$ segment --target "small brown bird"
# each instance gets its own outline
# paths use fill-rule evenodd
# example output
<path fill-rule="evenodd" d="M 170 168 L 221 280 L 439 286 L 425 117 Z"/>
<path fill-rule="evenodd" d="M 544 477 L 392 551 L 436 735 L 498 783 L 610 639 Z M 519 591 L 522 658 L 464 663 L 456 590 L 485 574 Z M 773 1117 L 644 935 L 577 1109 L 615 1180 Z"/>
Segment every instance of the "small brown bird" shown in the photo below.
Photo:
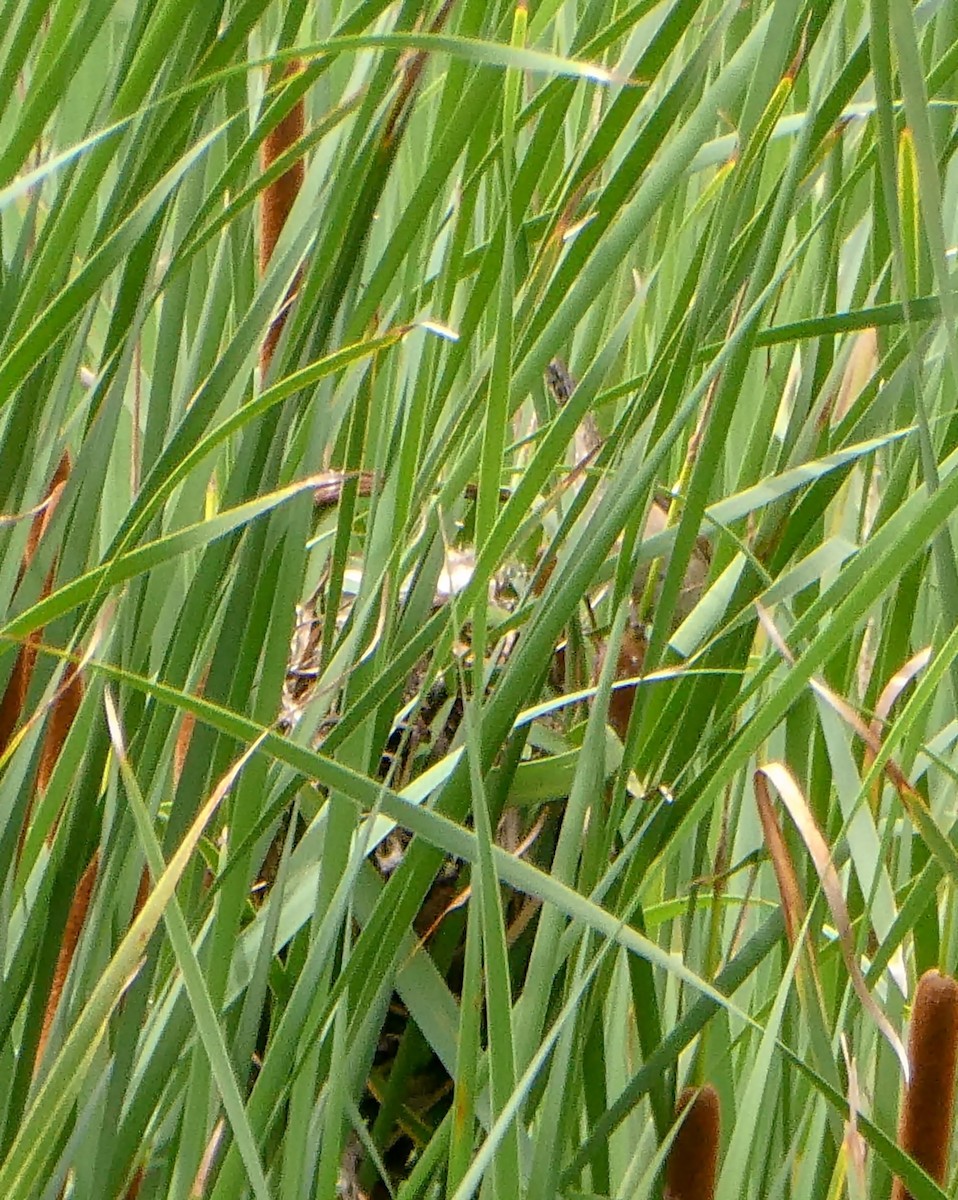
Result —
<path fill-rule="evenodd" d="M 653 561 L 644 561 L 637 567 L 633 582 L 633 619 L 622 640 L 616 667 L 616 681 L 642 675 L 646 646 L 644 624 L 657 607 L 671 557 L 667 554 Z M 711 548 L 708 540 L 699 536 L 689 562 L 673 614 L 673 629 L 685 621 L 698 603 L 705 589 L 711 564 Z M 573 442 L 573 464 L 577 467 L 590 463 L 601 447 L 603 440 L 592 413 L 587 413 L 577 429 Z M 609 722 L 619 735 L 624 739 L 634 703 L 636 684 L 613 690 L 609 706 Z M 562 406 L 571 398 L 577 384 L 560 358 L 555 358 L 546 369 L 547 383 L 557 403 Z M 665 531 L 671 525 L 668 501 L 658 496 L 653 499 L 645 524 L 644 538 L 648 539 Z M 602 491 L 597 488 L 591 504 L 596 506 Z M 650 589 L 650 573 L 655 570 L 655 577 Z M 602 653 L 597 666 L 601 669 Z"/>

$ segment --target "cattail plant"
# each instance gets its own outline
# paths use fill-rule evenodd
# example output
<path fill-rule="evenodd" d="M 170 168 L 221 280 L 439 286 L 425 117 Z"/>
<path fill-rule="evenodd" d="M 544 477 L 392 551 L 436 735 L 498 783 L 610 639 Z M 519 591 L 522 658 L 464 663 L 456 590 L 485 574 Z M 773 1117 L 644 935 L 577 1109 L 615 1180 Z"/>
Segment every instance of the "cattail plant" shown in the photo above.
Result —
<path fill-rule="evenodd" d="M 49 714 L 38 768 L 37 787 L 40 792 L 46 791 L 58 758 L 77 713 L 83 696 L 83 679 L 74 663 L 68 663 Z"/>
<path fill-rule="evenodd" d="M 265 273 L 285 224 L 304 180 L 304 163 L 300 158 L 264 189 L 262 196 L 260 235 L 260 272 Z M 289 111 L 266 137 L 261 148 L 261 169 L 263 174 L 303 136 L 305 121 L 305 101 L 301 96 Z M 291 286 L 282 310 L 270 326 L 261 350 L 261 367 L 264 372 L 269 365 L 282 331 L 289 305 L 298 285 L 298 276 Z M 284 78 L 292 77 L 302 70 L 301 60 L 295 59 L 286 64 L 283 74 Z"/>
<path fill-rule="evenodd" d="M 35 1069 L 41 1061 L 85 920 L 98 872 L 99 856 L 95 853 L 78 883 L 67 919 L 39 1036 L 34 1063 Z M 36 785 L 38 793 L 45 791 L 82 699 L 83 691 L 82 677 L 74 664 L 68 664 L 63 679 L 51 705 L 41 750 Z M 36 629 L 20 650 L 0 703 L 0 752 L 6 747 L 23 716 L 42 632 Z M 29 568 L 54 515 L 71 470 L 71 460 L 68 453 L 64 453 L 56 469 L 43 505 L 33 520 L 19 573 L 21 580 Z M 55 567 L 51 567 L 43 586 L 41 596 L 49 595 L 53 585 Z M 27 807 L 20 835 L 21 850 L 32 811 L 32 800 Z"/>
<path fill-rule="evenodd" d="M 688 1087 L 681 1093 L 676 1108 L 676 1116 L 681 1122 L 669 1152 L 666 1171 L 665 1200 L 714 1200 L 717 1173 L 720 1125 L 720 1106 L 717 1092 L 712 1085 L 706 1084 L 698 1088 Z"/>
<path fill-rule="evenodd" d="M 19 652 L 0 703 L 0 752 L 6 748 L 22 714 L 36 659 L 37 650 L 42 634 L 42 630 L 35 630 Z M 71 469 L 70 454 L 64 453 L 56 469 L 42 508 L 33 519 L 19 572 L 19 579 L 23 578 L 32 561 L 41 540 L 52 519 Z M 53 581 L 52 567 L 41 593 L 43 597 L 49 594 Z"/>
<path fill-rule="evenodd" d="M 905 1092 L 899 1123 L 899 1144 L 937 1183 L 942 1184 L 946 1177 L 952 1129 L 956 1065 L 958 1061 L 958 982 L 931 969 L 918 982 L 914 1000 L 908 1051 L 911 1078 Z M 912 1195 L 897 1176 L 892 1187 L 891 1200 L 912 1200 Z"/>
<path fill-rule="evenodd" d="M 47 788 L 52 772 L 82 699 L 83 685 L 81 676 L 74 664 L 68 664 L 62 682 L 53 699 L 42 744 L 36 784 L 37 792 L 43 792 Z M 19 652 L 0 703 L 0 751 L 6 748 L 24 714 L 29 686 L 33 675 L 42 632 L 39 628 L 31 634 Z M 66 451 L 58 464 L 45 500 L 33 520 L 19 571 L 21 581 L 28 570 L 52 520 L 70 473 L 72 461 Z M 22 849 L 32 810 L 32 798 L 27 805 L 20 834 L 18 854 Z M 55 568 L 53 564 L 48 573 L 41 592 L 41 598 L 48 596 L 53 586 Z"/>
<path fill-rule="evenodd" d="M 78 882 L 67 918 L 53 979 L 45 1010 L 34 1062 L 34 1070 L 41 1064 L 44 1052 L 86 918 L 99 869 L 99 851 L 96 851 Z"/>
<path fill-rule="evenodd" d="M 49 785 L 53 772 L 83 698 L 83 679 L 75 664 L 67 663 L 63 677 L 51 704 L 41 748 L 36 781 L 36 796 L 44 793 Z M 17 852 L 18 856 L 22 853 L 33 809 L 33 799 L 28 802 L 21 828 Z M 56 820 L 48 833 L 48 841 L 52 840 L 56 827 Z"/>
<path fill-rule="evenodd" d="M 137 1200 L 141 1189 L 145 1171 L 144 1165 L 140 1165 L 136 1170 L 127 1189 L 124 1200 Z"/>

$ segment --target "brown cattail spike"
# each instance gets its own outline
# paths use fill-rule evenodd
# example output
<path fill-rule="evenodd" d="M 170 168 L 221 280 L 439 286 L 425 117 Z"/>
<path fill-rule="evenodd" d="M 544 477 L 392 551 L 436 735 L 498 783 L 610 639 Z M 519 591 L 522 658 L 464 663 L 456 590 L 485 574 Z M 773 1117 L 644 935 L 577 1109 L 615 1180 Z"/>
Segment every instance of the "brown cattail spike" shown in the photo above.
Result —
<path fill-rule="evenodd" d="M 42 1060 L 47 1041 L 86 918 L 98 871 L 100 853 L 97 849 L 78 883 L 67 918 L 42 1025 L 35 1058 L 34 1070 Z"/>
<path fill-rule="evenodd" d="M 129 1185 L 125 1196 L 125 1200 L 137 1200 L 140 1192 L 145 1173 L 144 1165 L 140 1165 L 136 1170 Z"/>
<path fill-rule="evenodd" d="M 300 160 L 290 166 L 280 177 L 265 188 L 262 197 L 260 240 L 260 272 L 265 273 L 278 241 L 304 180 L 304 162 Z M 261 168 L 264 173 L 303 136 L 305 121 L 304 100 L 301 96 L 265 139 L 261 150 Z M 285 321 L 286 305 L 283 310 L 270 327 L 261 351 L 261 367 L 265 370 L 271 360 Z M 302 71 L 302 61 L 294 59 L 287 64 L 282 75 L 285 79 Z M 298 284 L 294 282 L 287 297 L 287 305 Z"/>
<path fill-rule="evenodd" d="M 899 1125 L 900 1147 L 940 1185 L 945 1182 L 952 1130 L 956 1066 L 958 1062 L 958 982 L 931 969 L 918 982 L 913 1005 L 909 1045 L 910 1082 L 906 1090 Z M 892 1200 L 912 1200 L 911 1194 L 897 1177 L 892 1188 Z"/>
<path fill-rule="evenodd" d="M 183 716 L 174 747 L 173 764 L 173 781 L 174 787 L 178 785 L 186 760 L 195 727 L 196 720 L 195 715 L 187 711 Z M 208 665 L 203 673 L 197 686 L 197 695 L 202 695 L 205 688 L 209 672 Z"/>
<path fill-rule="evenodd" d="M 75 665 L 70 662 L 66 668 L 60 688 L 50 711 L 47 728 L 42 746 L 37 778 L 37 787 L 42 792 L 46 791 L 58 758 L 80 706 L 83 696 L 83 681 Z"/>
<path fill-rule="evenodd" d="M 32 675 L 42 631 L 38 630 L 32 634 L 19 652 L 0 703 L 0 753 L 6 748 L 21 716 L 26 702 L 27 692 Z M 41 538 L 50 524 L 71 469 L 71 461 L 68 453 L 64 453 L 55 471 L 43 510 L 33 519 L 19 573 L 19 580 L 23 577 L 35 554 Z M 44 598 L 51 591 L 53 580 L 52 568 L 41 594 Z"/>
<path fill-rule="evenodd" d="M 720 1105 L 717 1092 L 709 1083 L 699 1088 L 688 1088 L 683 1091 L 676 1106 L 676 1118 L 683 1118 L 669 1152 L 666 1171 L 665 1200 L 714 1200 L 718 1160 L 720 1125 Z"/>

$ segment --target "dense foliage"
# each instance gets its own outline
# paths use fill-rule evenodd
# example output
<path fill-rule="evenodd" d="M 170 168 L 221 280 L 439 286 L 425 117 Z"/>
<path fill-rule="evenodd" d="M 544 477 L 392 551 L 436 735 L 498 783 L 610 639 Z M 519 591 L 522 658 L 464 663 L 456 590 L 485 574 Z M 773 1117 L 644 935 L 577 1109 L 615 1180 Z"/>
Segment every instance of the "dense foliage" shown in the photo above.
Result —
<path fill-rule="evenodd" d="M 922 971 L 956 969 L 958 604 L 958 299 L 953 288 L 958 198 L 958 5 L 952 0 L 629 0 L 272 2 L 268 0 L 4 0 L 0 37 L 0 1196 L 7 1200 L 184 1197 L 662 1197 L 678 1092 L 707 1081 L 709 1113 L 721 1113 L 718 1200 L 887 1197 L 896 1171 L 919 1200 L 947 1195 L 895 1147 L 909 1001 Z M 269 227 L 271 197 L 286 184 L 286 206 Z"/>

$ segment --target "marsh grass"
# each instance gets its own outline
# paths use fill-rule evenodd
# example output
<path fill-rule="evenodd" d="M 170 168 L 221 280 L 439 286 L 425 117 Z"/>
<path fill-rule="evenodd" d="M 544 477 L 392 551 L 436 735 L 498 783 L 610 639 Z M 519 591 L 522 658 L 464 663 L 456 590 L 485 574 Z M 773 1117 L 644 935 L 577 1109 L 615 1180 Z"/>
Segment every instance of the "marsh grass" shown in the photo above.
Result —
<path fill-rule="evenodd" d="M 896 1147 L 900 1039 L 917 977 L 955 964 L 956 812 L 958 304 L 954 292 L 958 9 L 947 1 L 590 3 L 308 4 L 8 0 L 0 38 L 0 693 L 8 693 L 0 771 L 0 1192 L 5 1199 L 331 1196 L 352 1187 L 412 1197 L 661 1197 L 677 1094 L 708 1080 L 722 1109 L 717 1200 L 887 1196 L 897 1175 L 917 1200 L 948 1195 Z M 302 184 L 261 272 L 262 194 L 302 161 Z M 293 719 L 280 719 L 298 616 L 309 618 L 308 690 Z M 303 100 L 302 136 L 263 172 L 262 147 Z M 578 384 L 560 406 L 545 377 L 559 356 Z M 579 469 L 570 447 L 588 417 L 602 440 Z M 708 543 L 704 587 L 690 608 L 686 580 Z M 779 834 L 770 860 L 757 798 L 761 788 Z M 783 914 L 775 867 L 788 861 L 791 901 Z M 58 503 L 36 516 L 68 454 Z M 444 586 L 452 561 L 469 563 L 459 591 Z M 653 504 L 669 518 L 645 537 Z"/>

